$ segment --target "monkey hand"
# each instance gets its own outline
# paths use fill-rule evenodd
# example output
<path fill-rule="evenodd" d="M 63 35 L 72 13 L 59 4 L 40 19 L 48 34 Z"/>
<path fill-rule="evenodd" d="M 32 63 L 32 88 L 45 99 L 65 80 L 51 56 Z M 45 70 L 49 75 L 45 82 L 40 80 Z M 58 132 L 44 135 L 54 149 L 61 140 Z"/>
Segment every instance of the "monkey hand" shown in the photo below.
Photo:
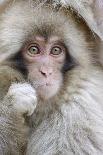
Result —
<path fill-rule="evenodd" d="M 29 116 L 33 113 L 35 108 L 36 108 L 37 102 L 36 95 L 35 91 L 30 84 L 26 83 L 15 83 L 11 85 L 6 95 L 0 103 L 0 155 L 9 154 L 15 155 L 19 154 L 21 155 L 25 150 L 26 145 L 28 137 L 29 129 L 29 125 L 25 118 L 27 118 L 23 116 Z"/>
<path fill-rule="evenodd" d="M 8 92 L 6 96 L 6 99 L 10 101 L 6 101 L 12 106 L 13 106 L 14 109 L 16 109 L 16 111 L 23 115 L 24 114 L 26 114 L 28 116 L 32 115 L 32 112 L 33 114 L 35 107 L 36 109 L 37 102 L 36 93 L 34 89 L 30 84 L 26 83 L 14 83 L 16 84 L 12 84 L 10 87 Z"/>

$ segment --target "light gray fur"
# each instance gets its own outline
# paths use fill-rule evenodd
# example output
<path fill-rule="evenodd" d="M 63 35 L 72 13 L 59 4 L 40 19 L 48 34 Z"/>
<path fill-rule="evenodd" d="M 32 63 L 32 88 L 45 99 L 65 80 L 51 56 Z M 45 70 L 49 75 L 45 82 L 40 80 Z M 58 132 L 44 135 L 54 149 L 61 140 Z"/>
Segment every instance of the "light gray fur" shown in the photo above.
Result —
<path fill-rule="evenodd" d="M 75 81 L 72 85 L 68 83 L 66 93 L 65 91 L 64 96 L 61 96 L 58 102 L 58 103 L 57 107 L 52 109 L 53 112 L 51 114 L 51 108 L 50 111 L 46 108 L 42 109 L 37 117 L 35 118 L 35 112 L 34 114 L 34 118 L 32 119 L 34 123 L 35 128 L 36 128 L 32 134 L 30 139 L 29 140 L 27 155 L 58 155 L 56 154 L 63 155 L 93 155 L 98 155 L 96 154 L 102 155 L 103 153 L 103 104 L 102 97 L 103 89 L 102 78 L 101 72 L 92 69 L 89 74 L 87 78 L 85 74 L 83 75 L 76 75 L 76 79 L 79 78 L 79 82 Z M 37 118 L 39 119 L 40 115 L 42 120 L 38 127 L 36 125 Z M 46 116 L 45 115 L 43 119 L 43 111 Z M 45 112 L 45 109 L 47 109 L 47 112 Z"/>
<path fill-rule="evenodd" d="M 66 39 L 66 43 L 68 46 L 70 54 L 76 59 L 77 65 L 76 67 L 66 73 L 64 82 L 63 87 L 59 93 L 49 101 L 44 103 L 38 100 L 37 106 L 31 118 L 30 123 L 31 129 L 29 133 L 28 144 L 26 151 L 26 155 L 103 155 L 103 81 L 103 72 L 102 68 L 97 60 L 97 57 L 94 57 L 95 51 L 92 49 L 94 48 L 91 35 L 92 35 L 84 23 L 80 18 L 79 26 L 75 21 L 74 17 L 68 14 L 63 20 L 62 18 L 62 14 L 59 15 L 52 12 L 52 18 L 51 18 L 48 10 L 45 14 L 45 8 L 41 15 L 39 9 L 35 10 L 34 8 L 29 5 L 30 3 L 22 1 L 18 1 L 9 8 L 4 14 L 2 18 L 2 23 L 0 27 L 0 45 L 1 63 L 10 55 L 14 54 L 21 48 L 22 44 L 27 36 L 33 32 L 32 29 L 35 23 L 39 26 L 46 22 L 51 24 L 53 21 L 54 25 L 54 30 L 52 31 L 56 34 L 55 29 L 56 27 L 57 33 L 61 30 L 61 35 Z M 13 155 L 22 153 L 17 147 Z M 7 133 L 11 131 L 4 125 L 3 131 L 7 130 Z M 56 22 L 60 24 L 61 23 L 63 24 L 63 28 L 61 27 L 55 24 Z M 0 155 L 6 155 L 2 153 L 3 149 L 1 149 Z M 29 90 L 31 86 L 26 87 L 26 90 Z M 22 105 L 24 99 L 20 102 L 18 103 Z M 6 139 L 7 141 L 9 138 L 8 133 Z M 25 90 L 23 86 L 21 92 Z M 42 14 L 45 16 L 42 20 Z M 26 98 L 28 102 L 32 102 Z M 23 136 L 23 140 L 25 143 L 25 139 Z M 17 104 L 14 101 L 13 105 Z M 9 145 L 13 148 L 15 146 Z M 17 100 L 16 101 L 19 101 L 19 96 Z M 27 105 L 23 104 L 28 108 L 27 103 Z M 13 138 L 16 137 L 15 133 Z M 7 114 L 7 120 L 9 117 Z M 0 126 L 0 132 L 2 130 Z M 19 132 L 21 132 L 22 126 Z M 2 137 L 2 131 L 0 136 Z M 21 134 L 21 137 L 25 134 Z M 18 109 L 16 106 L 16 110 Z M 0 146 L 2 147 L 2 143 Z"/>
<path fill-rule="evenodd" d="M 6 95 L 0 102 L 0 155 L 23 155 L 26 148 L 28 135 L 29 129 L 25 121 L 25 119 L 23 115 L 25 114 L 28 116 L 30 116 L 33 112 L 35 108 L 37 102 L 36 101 L 36 95 L 34 90 L 30 85 L 26 83 L 20 84 L 20 83 L 18 84 L 14 83 L 16 84 L 12 84 L 9 89 L 7 94 Z"/>

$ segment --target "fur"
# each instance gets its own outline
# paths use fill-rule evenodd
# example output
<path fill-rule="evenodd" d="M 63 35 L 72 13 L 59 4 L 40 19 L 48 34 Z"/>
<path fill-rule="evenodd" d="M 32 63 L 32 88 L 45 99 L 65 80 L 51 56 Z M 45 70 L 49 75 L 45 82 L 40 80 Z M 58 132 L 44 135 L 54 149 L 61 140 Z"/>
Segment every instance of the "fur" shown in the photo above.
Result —
<path fill-rule="evenodd" d="M 102 155 L 103 153 L 102 145 L 103 143 L 103 125 L 102 127 L 103 119 L 103 109 L 102 96 L 103 90 L 102 79 L 103 74 L 97 70 L 93 69 L 88 69 L 87 73 L 82 70 L 85 70 L 81 68 L 80 70 L 74 71 L 76 72 L 74 76 L 69 73 L 68 74 L 68 82 L 66 83 L 66 87 L 64 92 L 60 95 L 58 100 L 56 100 L 57 105 L 55 105 L 55 100 L 52 104 L 51 107 L 47 107 L 47 105 L 43 106 L 42 108 L 35 111 L 34 116 L 32 119 L 33 123 L 34 133 L 33 131 L 31 137 L 29 140 L 28 146 L 27 155 L 32 155 L 36 154 L 41 155 L 52 155 L 56 154 L 67 155 L 72 155 L 76 154 L 81 155 L 90 155 L 94 154 L 95 155 L 99 154 Z M 36 114 L 37 111 L 37 116 Z M 36 125 L 39 124 L 38 126 Z"/>
<path fill-rule="evenodd" d="M 103 15 L 102 17 L 103 11 L 102 12 L 103 8 L 103 1 L 101 0 L 59 0 L 61 1 L 57 0 L 54 0 L 54 5 L 62 4 L 63 5 L 66 7 L 70 6 L 71 7 L 75 9 L 82 18 L 83 16 L 83 18 L 87 23 L 91 29 L 92 30 L 103 40 Z"/>
<path fill-rule="evenodd" d="M 53 0 L 51 1 L 55 7 L 57 5 L 59 4 L 62 5 L 66 7 L 70 7 L 75 9 L 82 18 L 83 16 L 83 18 L 87 23 L 92 30 L 103 40 L 103 15 L 102 17 L 103 11 L 102 12 L 103 8 L 103 0 Z M 2 7 L 7 3 L 11 1 L 9 0 L 1 0 L 0 2 L 1 8 L 2 10 Z M 12 4 L 14 1 L 15 0 L 11 0 Z M 46 2 L 45 0 L 43 1 Z"/>
<path fill-rule="evenodd" d="M 60 33 L 66 40 L 70 54 L 75 60 L 77 62 L 77 66 L 69 71 L 64 75 L 64 82 L 60 92 L 52 99 L 47 102 L 43 102 L 38 100 L 37 106 L 29 122 L 31 129 L 29 133 L 28 144 L 26 154 L 29 155 L 76 155 L 103 155 L 103 98 L 103 83 L 102 85 L 103 77 L 103 71 L 101 66 L 97 58 L 95 51 L 95 40 L 91 32 L 82 19 L 75 20 L 75 15 L 78 16 L 75 12 L 73 15 L 71 11 L 67 13 L 65 7 L 64 9 L 66 13 L 66 18 L 62 18 L 62 14 L 59 16 L 52 12 L 53 22 L 56 28 L 57 32 L 55 32 L 55 27 L 51 32 L 58 33 L 61 27 L 55 24 L 58 18 L 58 23 L 62 22 L 65 29 L 62 28 L 62 33 Z M 41 15 L 39 8 L 35 11 L 27 2 L 19 1 L 7 9 L 1 19 L 2 22 L 0 26 L 0 49 L 1 63 L 9 57 L 16 53 L 21 47 L 29 33 L 31 34 L 33 25 L 35 23 L 41 27 L 44 21 L 51 24 L 49 11 L 48 9 L 48 14 L 44 14 L 44 19 L 41 18 L 42 14 Z M 26 90 L 30 91 L 30 84 Z M 25 87 L 24 86 L 20 92 L 24 91 Z M 22 10 L 21 6 L 25 6 Z M 33 17 L 38 17 L 37 19 Z M 18 91 L 16 90 L 16 91 L 18 95 Z M 67 21 L 66 23 L 63 21 Z"/>

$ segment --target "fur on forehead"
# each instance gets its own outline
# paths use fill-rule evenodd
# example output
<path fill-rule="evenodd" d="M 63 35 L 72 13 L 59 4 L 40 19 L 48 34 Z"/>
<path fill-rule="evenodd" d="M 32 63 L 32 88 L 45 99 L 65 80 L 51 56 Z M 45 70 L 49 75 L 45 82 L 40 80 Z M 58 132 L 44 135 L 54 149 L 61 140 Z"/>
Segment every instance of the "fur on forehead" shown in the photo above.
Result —
<path fill-rule="evenodd" d="M 85 40 L 84 33 L 82 33 L 80 28 L 77 29 L 77 25 L 68 10 L 68 15 L 64 15 L 66 14 L 63 12 L 63 10 L 56 12 L 51 8 L 45 5 L 46 6 L 34 5 L 32 7 L 28 1 L 17 1 L 12 5 L 11 5 L 3 15 L 2 18 L 2 23 L 0 26 L 0 58 L 1 56 L 0 61 L 1 62 L 13 54 L 14 54 L 19 51 L 23 44 L 27 39 L 30 34 L 33 35 L 37 35 L 35 34 L 40 33 L 42 35 L 56 35 L 63 39 L 67 46 L 71 55 L 79 62 L 79 61 L 83 63 L 87 63 L 88 57 L 87 45 L 88 45 Z M 74 48 L 75 45 L 75 50 Z"/>

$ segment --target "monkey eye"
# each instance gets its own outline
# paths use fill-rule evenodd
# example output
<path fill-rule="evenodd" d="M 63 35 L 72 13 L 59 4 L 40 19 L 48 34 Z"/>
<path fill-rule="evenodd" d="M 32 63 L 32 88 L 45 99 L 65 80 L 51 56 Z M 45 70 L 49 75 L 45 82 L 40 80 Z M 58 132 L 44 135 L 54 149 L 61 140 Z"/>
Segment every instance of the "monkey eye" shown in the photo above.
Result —
<path fill-rule="evenodd" d="M 32 56 L 39 54 L 40 54 L 40 49 L 36 46 L 31 46 L 28 50 L 28 54 Z"/>
<path fill-rule="evenodd" d="M 62 49 L 59 47 L 53 47 L 50 54 L 55 55 L 60 55 L 62 53 Z"/>

